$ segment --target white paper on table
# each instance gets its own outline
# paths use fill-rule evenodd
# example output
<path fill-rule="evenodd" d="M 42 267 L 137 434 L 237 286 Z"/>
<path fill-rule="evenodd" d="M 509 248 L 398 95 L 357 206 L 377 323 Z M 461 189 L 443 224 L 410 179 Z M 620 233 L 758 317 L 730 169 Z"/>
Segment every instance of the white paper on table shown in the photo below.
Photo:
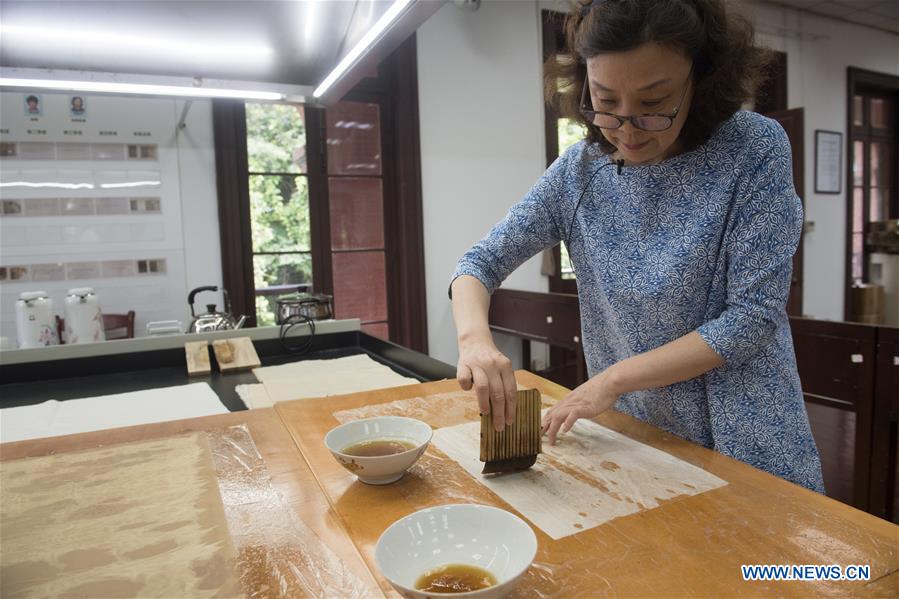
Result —
<path fill-rule="evenodd" d="M 86 432 L 135 425 L 228 413 L 227 408 L 223 405 L 214 391 L 205 382 L 95 397 L 62 401 L 51 400 L 35 405 L 0 409 L 0 443 Z"/>
<path fill-rule="evenodd" d="M 437 448 L 462 466 L 476 481 L 490 489 L 553 539 L 559 539 L 595 527 L 615 518 L 654 508 L 673 499 L 694 495 L 726 485 L 726 481 L 669 454 L 631 439 L 589 420 L 581 420 L 554 446 L 545 445 L 534 467 L 522 472 L 488 476 L 482 475 L 483 463 L 479 460 L 480 422 L 472 422 L 436 430 L 432 442 Z"/>
<path fill-rule="evenodd" d="M 416 379 L 402 376 L 387 366 L 377 362 L 367 355 L 363 354 L 341 358 L 325 360 L 305 360 L 282 365 L 257 368 L 253 370 L 257 379 L 263 384 L 271 400 L 275 402 L 359 392 L 383 388 L 417 384 L 421 382 Z"/>
<path fill-rule="evenodd" d="M 255 409 L 271 407 L 274 405 L 263 384 L 244 384 L 235 386 L 235 391 L 248 409 Z"/>

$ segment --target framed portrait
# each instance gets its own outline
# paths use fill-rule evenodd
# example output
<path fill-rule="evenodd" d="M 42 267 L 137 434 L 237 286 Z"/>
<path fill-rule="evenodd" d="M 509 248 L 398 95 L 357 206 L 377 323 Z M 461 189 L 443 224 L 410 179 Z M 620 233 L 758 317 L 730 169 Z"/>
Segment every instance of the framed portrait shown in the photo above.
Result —
<path fill-rule="evenodd" d="M 24 110 L 26 116 L 38 116 L 42 115 L 43 103 L 42 97 L 40 94 L 30 93 L 26 93 L 24 96 Z"/>
<path fill-rule="evenodd" d="M 86 97 L 82 95 L 74 95 L 69 97 L 69 109 L 71 117 L 85 118 L 87 114 Z"/>

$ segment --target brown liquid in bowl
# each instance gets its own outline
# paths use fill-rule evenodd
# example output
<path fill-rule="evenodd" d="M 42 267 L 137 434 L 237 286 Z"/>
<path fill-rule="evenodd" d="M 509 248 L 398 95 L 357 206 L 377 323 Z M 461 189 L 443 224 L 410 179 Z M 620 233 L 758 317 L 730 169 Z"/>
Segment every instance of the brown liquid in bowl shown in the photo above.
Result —
<path fill-rule="evenodd" d="M 415 588 L 421 591 L 433 593 L 461 593 L 484 589 L 497 584 L 496 578 L 485 569 L 475 566 L 459 564 L 448 564 L 426 572 L 416 581 Z"/>
<path fill-rule="evenodd" d="M 390 439 L 375 439 L 352 444 L 342 449 L 341 453 L 351 456 L 358 457 L 376 457 L 392 455 L 405 452 L 415 448 L 416 444 L 406 440 Z"/>

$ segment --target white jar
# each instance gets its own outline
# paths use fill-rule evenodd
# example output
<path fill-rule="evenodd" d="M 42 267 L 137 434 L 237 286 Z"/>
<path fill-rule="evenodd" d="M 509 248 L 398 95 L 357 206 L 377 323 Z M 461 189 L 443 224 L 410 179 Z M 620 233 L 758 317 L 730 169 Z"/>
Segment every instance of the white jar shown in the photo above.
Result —
<path fill-rule="evenodd" d="M 15 304 L 17 337 L 17 344 L 19 348 L 34 348 L 59 344 L 56 326 L 52 300 L 45 291 L 33 291 L 31 292 L 22 292 Z"/>
<path fill-rule="evenodd" d="M 99 298 L 92 288 L 75 288 L 69 290 L 65 302 L 65 343 L 70 344 L 88 343 L 104 341 L 105 336 Z"/>

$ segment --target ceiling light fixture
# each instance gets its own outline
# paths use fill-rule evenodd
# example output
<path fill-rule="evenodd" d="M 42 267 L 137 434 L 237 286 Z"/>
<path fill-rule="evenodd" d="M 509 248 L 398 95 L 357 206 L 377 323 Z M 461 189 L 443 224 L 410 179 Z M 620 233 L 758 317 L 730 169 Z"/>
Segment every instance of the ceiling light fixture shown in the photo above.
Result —
<path fill-rule="evenodd" d="M 44 47 L 53 46 L 61 51 L 76 52 L 88 51 L 92 49 L 121 53 L 140 54 L 157 60 L 161 57 L 183 61 L 188 57 L 193 60 L 199 59 L 230 63 L 237 62 L 249 62 L 267 59 L 274 56 L 274 49 L 265 45 L 221 44 L 210 40 L 186 42 L 162 37 L 143 36 L 135 33 L 116 33 L 100 30 L 86 30 L 79 28 L 69 28 L 7 24 L 0 24 L 0 31 L 11 46 L 20 46 L 28 44 L 39 44 Z"/>
<path fill-rule="evenodd" d="M 412 4 L 414 0 L 395 0 L 392 5 L 327 76 L 313 92 L 314 98 L 319 98 L 341 78 L 358 60 L 380 37 L 397 18 Z"/>
<path fill-rule="evenodd" d="M 285 95 L 277 92 L 180 86 L 122 83 L 107 81 L 86 81 L 16 78 L 0 78 L 0 87 L 40 89 L 103 93 L 128 94 L 156 96 L 174 96 L 198 98 L 226 98 L 274 101 L 283 100 Z"/>

